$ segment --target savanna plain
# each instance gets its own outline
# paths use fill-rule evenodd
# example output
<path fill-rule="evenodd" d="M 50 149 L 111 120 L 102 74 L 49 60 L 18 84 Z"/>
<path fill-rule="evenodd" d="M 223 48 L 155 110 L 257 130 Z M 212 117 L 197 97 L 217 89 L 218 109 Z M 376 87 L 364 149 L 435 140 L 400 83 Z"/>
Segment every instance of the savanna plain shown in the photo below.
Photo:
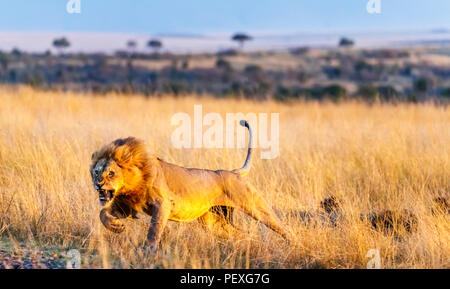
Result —
<path fill-rule="evenodd" d="M 375 249 L 380 251 L 381 268 L 450 268 L 450 219 L 447 213 L 433 213 L 433 199 L 450 197 L 450 112 L 447 106 L 430 103 L 412 104 L 361 103 L 354 101 L 336 103 L 296 101 L 288 103 L 192 96 L 180 97 L 166 96 L 146 98 L 138 95 L 100 94 L 40 91 L 25 87 L 1 87 L 0 92 L 0 241 L 1 255 L 19 259 L 28 258 L 38 263 L 41 255 L 54 261 L 65 260 L 70 249 L 79 249 L 82 268 L 366 268 L 368 250 Z M 159 250 L 150 257 L 143 249 L 150 218 L 143 215 L 137 220 L 125 220 L 126 231 L 118 235 L 107 231 L 100 223 L 98 195 L 93 188 L 89 171 L 91 154 L 102 145 L 120 137 L 134 136 L 144 140 L 149 152 L 177 165 L 213 169 L 234 169 L 242 166 L 246 155 L 246 149 L 175 149 L 171 143 L 171 135 L 175 128 L 169 120 L 176 112 L 186 112 L 192 115 L 194 104 L 203 104 L 203 113 L 216 112 L 225 117 L 226 113 L 279 113 L 279 158 L 261 159 L 257 148 L 252 169 L 246 178 L 258 189 L 275 210 L 284 225 L 292 231 L 296 238 L 295 242 L 287 242 L 261 224 L 241 213 L 236 214 L 237 224 L 244 233 L 228 238 L 219 237 L 207 231 L 196 221 L 189 223 L 170 222 L 164 232 Z M 415 231 L 393 234 L 373 227 L 360 216 L 385 210 L 398 211 L 408 210 L 416 216 L 417 222 Z M 335 226 L 320 222 L 307 223 L 296 212 L 320 212 L 320 201 L 331 196 L 339 200 L 341 208 L 340 221 Z"/>

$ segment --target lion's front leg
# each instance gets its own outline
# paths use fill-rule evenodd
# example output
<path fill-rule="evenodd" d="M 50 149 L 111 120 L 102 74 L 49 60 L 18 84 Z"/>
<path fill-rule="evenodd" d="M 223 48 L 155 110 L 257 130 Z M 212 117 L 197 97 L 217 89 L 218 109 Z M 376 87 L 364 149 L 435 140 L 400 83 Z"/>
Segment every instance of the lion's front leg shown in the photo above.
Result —
<path fill-rule="evenodd" d="M 100 215 L 100 219 L 103 225 L 109 230 L 116 233 L 120 233 L 124 231 L 125 227 L 119 219 L 124 219 L 130 217 L 136 218 L 136 211 L 128 205 L 128 201 L 125 197 L 121 196 L 117 196 L 112 202 L 109 206 L 101 210 Z"/>
<path fill-rule="evenodd" d="M 124 231 L 125 227 L 119 219 L 119 218 L 113 215 L 114 214 L 109 207 L 101 210 L 100 215 L 100 219 L 103 225 L 109 230 L 115 233 L 120 233 Z"/>
<path fill-rule="evenodd" d="M 162 233 L 167 223 L 172 207 L 170 201 L 161 201 L 161 202 L 154 204 L 152 218 L 150 227 L 147 236 L 147 245 L 152 252 L 156 252 L 159 244 Z"/>

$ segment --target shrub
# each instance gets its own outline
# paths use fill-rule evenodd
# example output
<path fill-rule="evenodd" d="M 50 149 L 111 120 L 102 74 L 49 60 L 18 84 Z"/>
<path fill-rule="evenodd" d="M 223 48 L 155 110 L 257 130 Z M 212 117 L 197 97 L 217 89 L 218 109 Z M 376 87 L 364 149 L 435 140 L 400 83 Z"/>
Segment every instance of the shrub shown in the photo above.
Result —
<path fill-rule="evenodd" d="M 429 83 L 429 81 L 425 78 L 418 78 L 414 83 L 414 88 L 417 92 L 424 93 L 428 91 L 430 86 Z"/>
<path fill-rule="evenodd" d="M 222 58 L 219 58 L 216 62 L 216 67 L 222 69 L 227 70 L 231 70 L 231 66 L 230 62 L 229 62 L 226 60 Z"/>
<path fill-rule="evenodd" d="M 396 99 L 400 96 L 400 94 L 393 86 L 389 86 L 381 86 L 378 88 L 378 92 L 381 99 L 384 100 L 388 101 Z"/>
<path fill-rule="evenodd" d="M 38 88 L 43 86 L 45 82 L 45 78 L 44 77 L 41 73 L 34 71 L 33 71 L 25 74 L 24 78 L 24 82 L 28 85 Z"/>
<path fill-rule="evenodd" d="M 337 84 L 333 84 L 325 87 L 322 89 L 322 93 L 323 97 L 330 99 L 333 101 L 337 102 L 343 100 L 347 95 L 347 90 L 343 87 Z"/>
<path fill-rule="evenodd" d="M 378 94 L 379 93 L 377 87 L 373 86 L 375 85 L 367 84 L 362 84 L 361 86 L 360 84 L 357 94 L 357 96 L 362 98 L 366 100 L 374 100 Z"/>
<path fill-rule="evenodd" d="M 226 49 L 228 50 L 223 50 L 218 52 L 217 55 L 217 56 L 221 57 L 222 56 L 236 56 L 240 53 L 235 49 Z"/>
<path fill-rule="evenodd" d="M 300 47 L 296 48 L 293 48 L 288 51 L 293 55 L 298 56 L 299 56 L 307 54 L 309 51 L 310 50 L 309 47 Z"/>
<path fill-rule="evenodd" d="M 446 87 L 448 88 L 444 88 L 441 92 L 440 94 L 442 94 L 440 95 L 446 98 L 450 98 L 450 87 Z"/>

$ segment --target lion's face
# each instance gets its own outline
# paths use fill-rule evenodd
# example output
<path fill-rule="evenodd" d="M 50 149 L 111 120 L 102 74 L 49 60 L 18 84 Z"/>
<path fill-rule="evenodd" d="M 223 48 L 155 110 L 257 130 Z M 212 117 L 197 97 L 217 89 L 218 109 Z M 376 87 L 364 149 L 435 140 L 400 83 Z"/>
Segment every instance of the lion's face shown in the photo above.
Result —
<path fill-rule="evenodd" d="M 92 164 L 91 169 L 91 174 L 94 187 L 97 192 L 98 190 L 100 203 L 102 206 L 105 205 L 112 200 L 115 194 L 123 187 L 124 183 L 124 178 L 122 169 L 115 160 L 107 158 L 103 158 Z"/>
<path fill-rule="evenodd" d="M 99 192 L 100 205 L 105 205 L 118 195 L 126 195 L 130 196 L 142 193 L 146 185 L 146 179 L 150 176 L 149 165 L 149 160 L 147 156 L 143 142 L 133 137 L 122 139 L 118 139 L 109 144 L 105 145 L 91 155 L 92 162 L 90 166 L 90 171 L 94 188 Z"/>

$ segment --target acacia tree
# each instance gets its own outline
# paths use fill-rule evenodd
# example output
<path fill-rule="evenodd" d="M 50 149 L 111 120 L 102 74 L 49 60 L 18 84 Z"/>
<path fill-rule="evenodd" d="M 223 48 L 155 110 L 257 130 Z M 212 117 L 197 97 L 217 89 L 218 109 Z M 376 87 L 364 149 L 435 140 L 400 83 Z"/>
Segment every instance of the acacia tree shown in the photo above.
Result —
<path fill-rule="evenodd" d="M 239 43 L 241 49 L 243 49 L 244 43 L 253 39 L 252 37 L 244 33 L 235 33 L 237 34 L 233 35 L 231 39 Z"/>
<path fill-rule="evenodd" d="M 69 41 L 64 37 L 60 38 L 58 38 L 53 41 L 53 46 L 58 50 L 60 54 L 62 54 L 64 50 L 68 48 L 71 45 Z"/>
<path fill-rule="evenodd" d="M 161 41 L 157 39 L 152 39 L 148 41 L 147 46 L 151 48 L 152 49 L 154 54 L 155 54 L 161 49 L 163 45 Z"/>
<path fill-rule="evenodd" d="M 137 46 L 137 42 L 134 40 L 129 40 L 127 43 L 127 47 L 130 53 L 133 54 Z"/>
<path fill-rule="evenodd" d="M 132 60 L 136 51 L 137 43 L 135 40 L 129 40 L 127 43 L 128 52 L 127 55 L 127 61 L 128 77 L 127 75 L 129 85 L 132 86 L 133 78 L 134 77 L 133 64 Z"/>
<path fill-rule="evenodd" d="M 60 38 L 58 38 L 53 41 L 53 46 L 58 50 L 60 55 L 63 55 L 63 51 L 69 47 L 70 47 L 70 42 L 64 37 Z M 60 77 L 62 81 L 63 85 L 64 90 L 66 86 L 66 79 L 68 78 L 66 70 L 66 68 L 63 62 L 62 58 L 61 56 L 58 62 L 59 69 L 60 73 Z"/>
<path fill-rule="evenodd" d="M 355 44 L 356 43 L 352 40 L 344 37 L 340 39 L 339 44 L 340 47 L 349 48 L 353 47 Z"/>

